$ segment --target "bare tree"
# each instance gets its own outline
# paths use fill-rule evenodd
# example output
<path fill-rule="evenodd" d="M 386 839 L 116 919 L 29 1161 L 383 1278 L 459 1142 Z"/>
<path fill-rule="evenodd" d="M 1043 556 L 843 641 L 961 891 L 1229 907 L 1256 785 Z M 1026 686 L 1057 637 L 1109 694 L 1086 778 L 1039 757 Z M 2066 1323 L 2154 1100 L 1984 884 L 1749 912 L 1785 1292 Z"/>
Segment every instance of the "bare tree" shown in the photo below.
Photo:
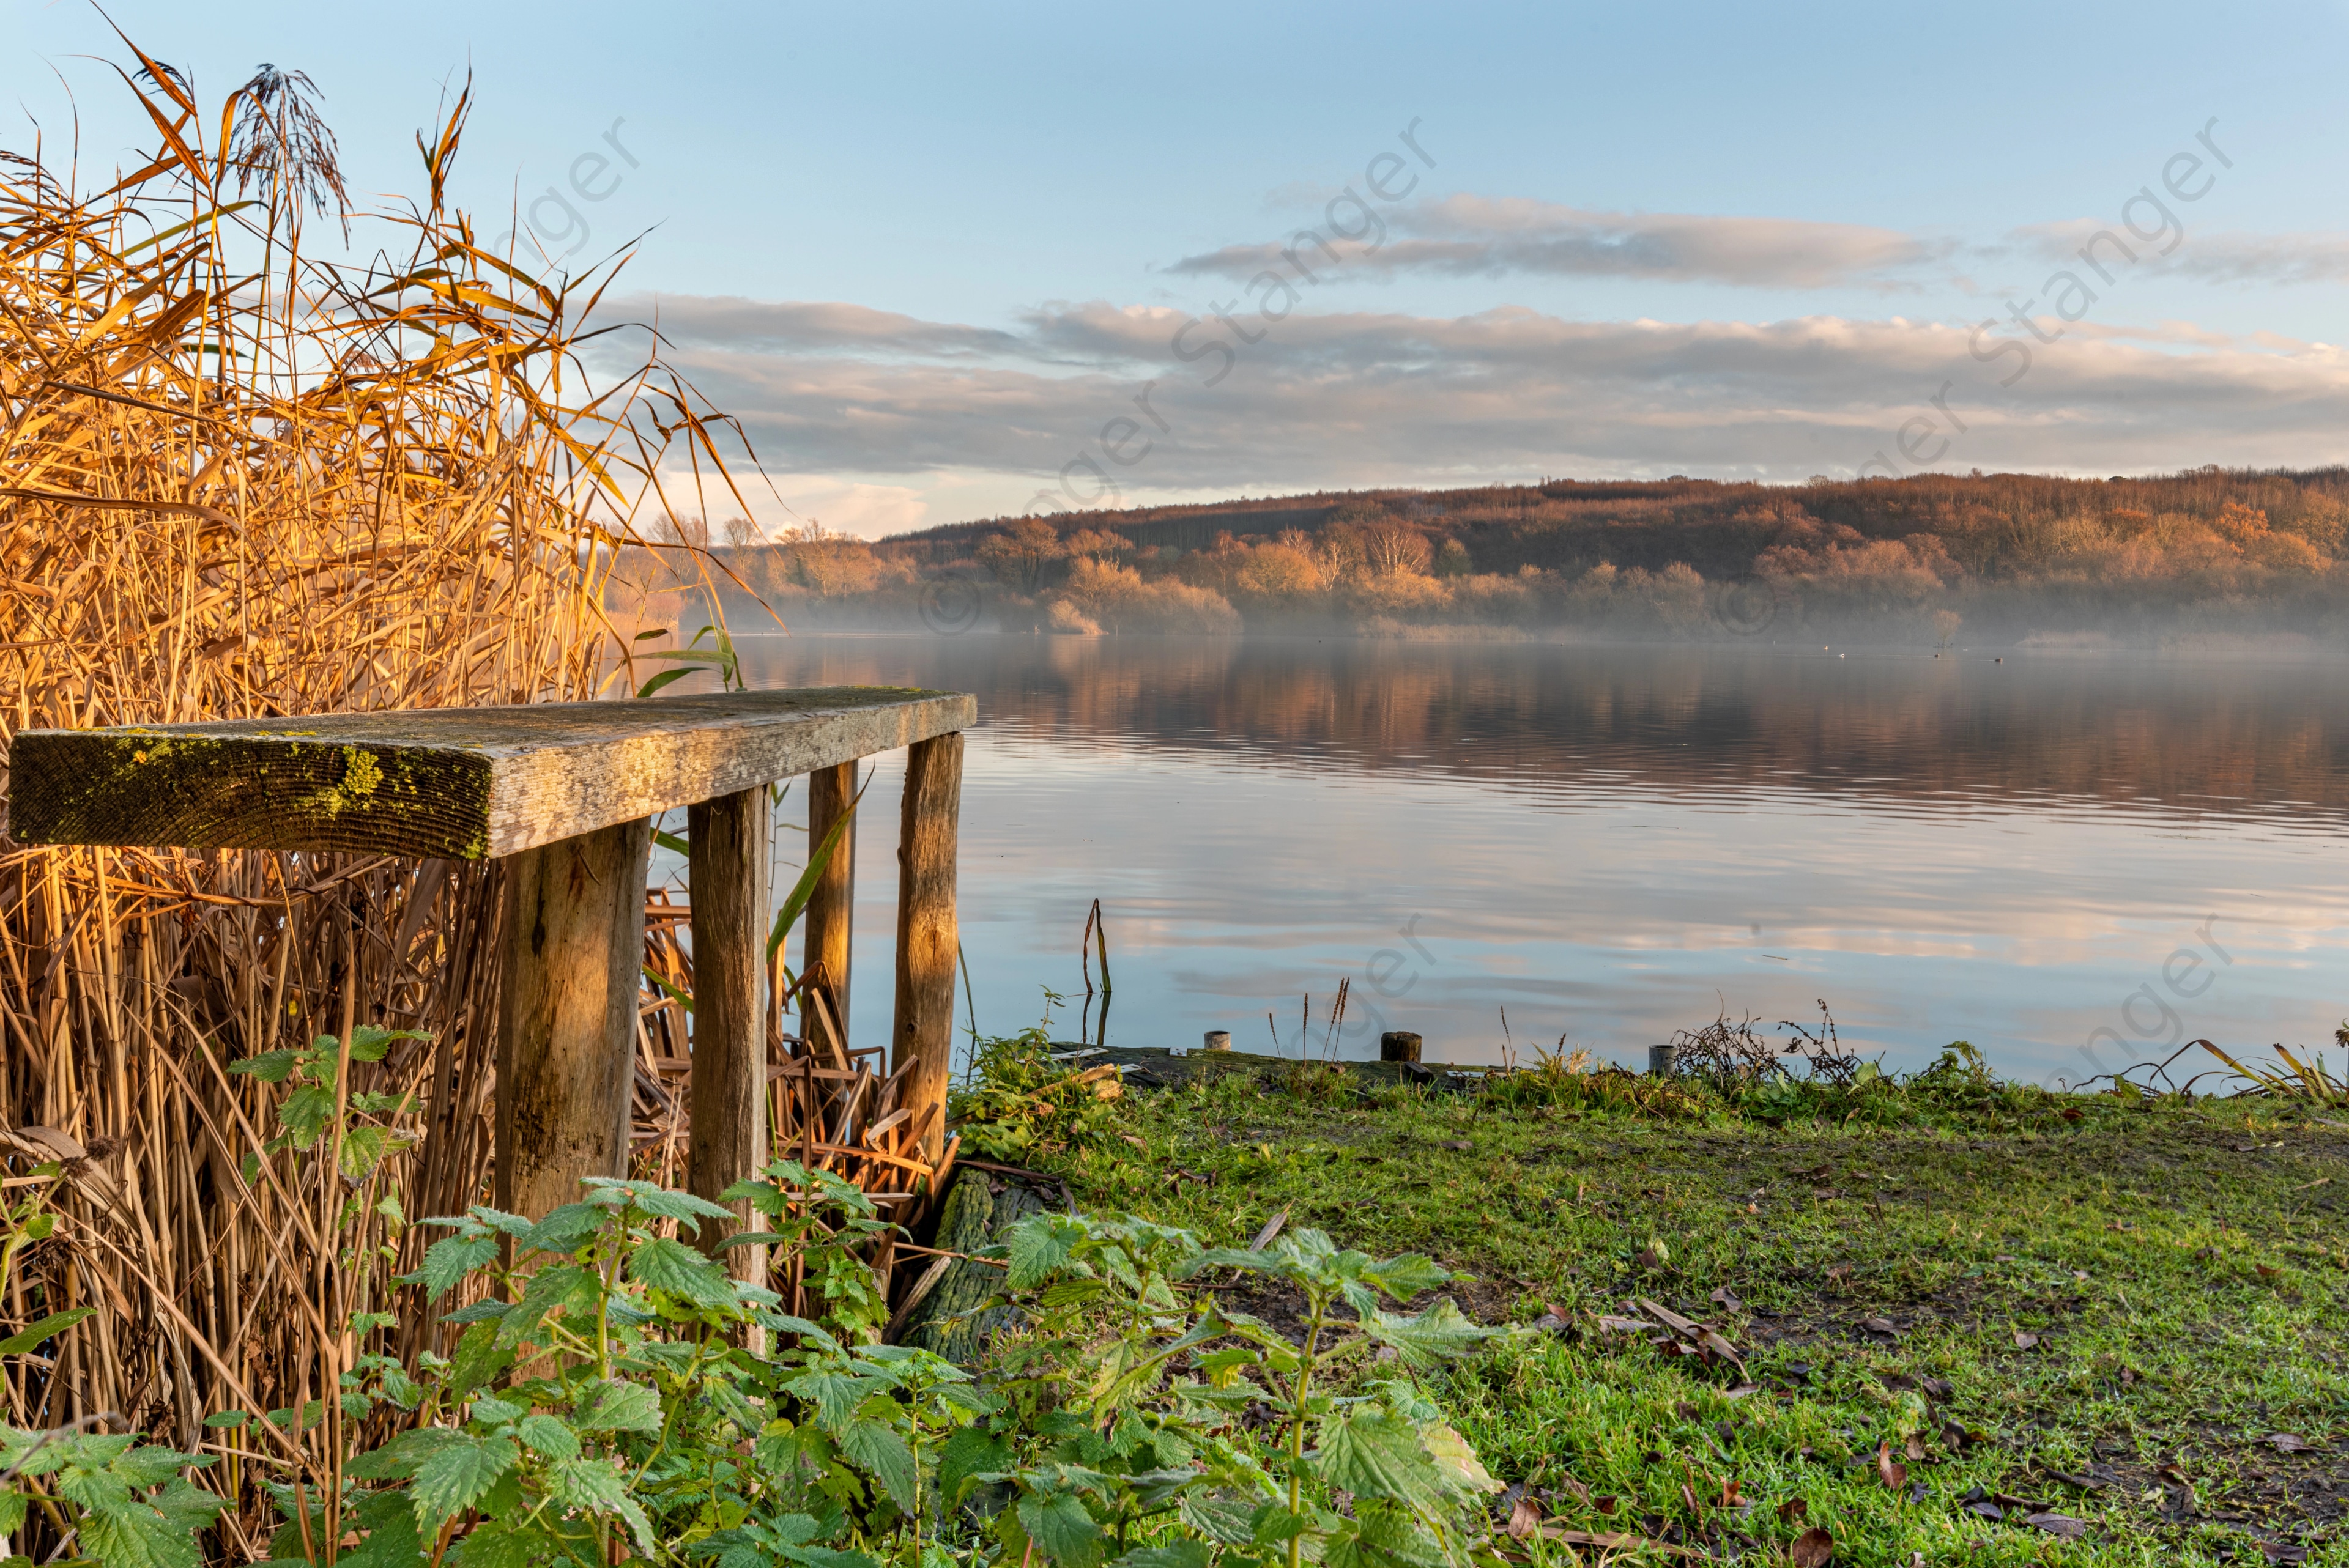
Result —
<path fill-rule="evenodd" d="M 736 516 L 726 519 L 722 525 L 723 535 L 729 546 L 739 549 L 753 546 L 765 542 L 764 531 L 755 522 L 746 517 Z"/>

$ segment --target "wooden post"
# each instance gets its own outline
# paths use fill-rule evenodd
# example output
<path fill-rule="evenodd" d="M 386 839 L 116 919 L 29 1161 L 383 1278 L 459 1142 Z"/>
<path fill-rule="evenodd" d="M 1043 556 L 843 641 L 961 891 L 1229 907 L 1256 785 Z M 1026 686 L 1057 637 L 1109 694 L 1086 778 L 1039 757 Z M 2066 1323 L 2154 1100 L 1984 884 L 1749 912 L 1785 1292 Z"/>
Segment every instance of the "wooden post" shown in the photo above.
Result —
<path fill-rule="evenodd" d="M 692 917 L 693 992 L 690 1131 L 686 1185 L 694 1194 L 714 1202 L 731 1185 L 763 1170 L 768 1161 L 765 1023 L 765 944 L 770 915 L 771 800 L 763 784 L 688 807 L 689 880 Z M 723 1256 L 733 1277 L 764 1283 L 764 1247 L 737 1247 Z M 696 1238 L 707 1249 L 713 1247 L 729 1227 L 709 1221 Z M 754 1212 L 747 1201 L 737 1201 L 735 1231 L 754 1228 Z"/>
<path fill-rule="evenodd" d="M 639 818 L 506 856 L 497 1075 L 495 1197 L 498 1207 L 534 1219 L 582 1195 L 582 1177 L 625 1175 L 651 821 Z"/>
<path fill-rule="evenodd" d="M 908 749 L 901 819 L 899 893 L 892 1066 L 895 1070 L 913 1063 L 900 1103 L 908 1110 L 922 1158 L 934 1164 L 943 1152 L 946 1093 L 951 1057 L 955 974 L 959 947 L 956 906 L 956 859 L 964 737 L 957 731 L 916 743 Z"/>
<path fill-rule="evenodd" d="M 849 1047 L 850 973 L 854 909 L 854 866 L 856 827 L 853 819 L 823 874 L 818 881 L 805 910 L 802 972 L 811 975 L 822 971 L 823 1002 L 838 1029 L 836 1044 L 843 1057 Z M 808 851 L 812 856 L 833 826 L 849 809 L 854 799 L 856 764 L 851 761 L 809 774 Z M 822 1012 L 812 1006 L 802 1007 L 802 1033 L 821 1028 Z"/>
<path fill-rule="evenodd" d="M 1423 1045 L 1422 1037 L 1417 1033 L 1406 1031 L 1390 1031 L 1381 1035 L 1381 1061 L 1415 1063 L 1420 1061 Z"/>

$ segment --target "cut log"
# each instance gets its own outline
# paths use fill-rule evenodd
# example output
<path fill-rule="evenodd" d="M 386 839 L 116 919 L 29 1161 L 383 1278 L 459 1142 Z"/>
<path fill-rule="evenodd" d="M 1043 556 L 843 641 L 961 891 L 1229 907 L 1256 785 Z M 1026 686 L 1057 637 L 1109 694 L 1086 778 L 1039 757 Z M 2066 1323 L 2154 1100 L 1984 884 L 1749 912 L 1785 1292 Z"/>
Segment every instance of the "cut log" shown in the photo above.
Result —
<path fill-rule="evenodd" d="M 885 687 L 832 687 L 616 701 L 295 717 L 267 721 L 73 731 L 24 730 L 11 742 L 9 833 L 19 842 L 333 851 L 461 859 L 505 856 L 690 803 L 942 736 L 973 723 L 977 701 L 968 695 Z"/>
<path fill-rule="evenodd" d="M 498 1207 L 533 1219 L 580 1196 L 582 1177 L 625 1175 L 650 831 L 649 820 L 639 820 L 523 851 L 507 861 L 502 921 L 494 1193 Z"/>

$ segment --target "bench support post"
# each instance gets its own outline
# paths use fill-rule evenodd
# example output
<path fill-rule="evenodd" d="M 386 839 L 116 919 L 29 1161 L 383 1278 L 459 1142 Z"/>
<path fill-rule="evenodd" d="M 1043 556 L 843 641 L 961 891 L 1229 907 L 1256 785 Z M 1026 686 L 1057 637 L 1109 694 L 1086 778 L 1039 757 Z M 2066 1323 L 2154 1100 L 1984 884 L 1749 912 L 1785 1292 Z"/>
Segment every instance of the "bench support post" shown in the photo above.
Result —
<path fill-rule="evenodd" d="M 688 807 L 690 907 L 692 911 L 693 991 L 688 1189 L 715 1202 L 729 1187 L 764 1170 L 768 1158 L 765 1025 L 767 969 L 764 951 L 770 915 L 771 802 L 767 787 L 759 786 Z M 733 1277 L 764 1283 L 764 1247 L 737 1247 L 723 1255 Z M 705 1248 L 715 1246 L 730 1228 L 722 1222 L 704 1222 L 697 1238 Z M 755 1213 L 747 1201 L 737 1201 L 734 1230 L 751 1230 Z"/>
<path fill-rule="evenodd" d="M 854 907 L 854 869 L 856 826 L 852 820 L 805 908 L 802 974 L 823 975 L 821 987 L 824 1006 L 837 1028 L 836 1047 L 843 1060 L 848 1048 L 851 955 Z M 835 822 L 847 812 L 854 799 L 857 765 L 852 761 L 808 774 L 809 795 L 807 833 L 809 855 L 814 854 Z M 814 1044 L 824 1014 L 812 1005 L 802 1007 L 802 1031 Z"/>
<path fill-rule="evenodd" d="M 651 822 L 642 818 L 505 856 L 496 1092 L 495 1197 L 498 1207 L 534 1219 L 582 1195 L 581 1178 L 626 1174 Z"/>
<path fill-rule="evenodd" d="M 914 1064 L 900 1103 L 907 1109 L 922 1159 L 935 1164 L 944 1149 L 946 1093 L 950 1064 L 958 934 L 956 909 L 956 855 L 964 737 L 958 731 L 914 744 L 908 751 L 901 819 L 899 894 L 892 1070 Z"/>

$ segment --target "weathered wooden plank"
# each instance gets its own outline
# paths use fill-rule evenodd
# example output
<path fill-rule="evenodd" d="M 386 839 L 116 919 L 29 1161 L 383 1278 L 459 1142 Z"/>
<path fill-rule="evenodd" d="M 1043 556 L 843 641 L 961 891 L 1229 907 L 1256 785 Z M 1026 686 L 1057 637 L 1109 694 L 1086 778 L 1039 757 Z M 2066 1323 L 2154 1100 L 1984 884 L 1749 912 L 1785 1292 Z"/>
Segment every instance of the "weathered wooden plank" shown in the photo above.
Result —
<path fill-rule="evenodd" d="M 692 1059 L 687 1185 L 697 1195 L 717 1202 L 728 1187 L 763 1170 L 767 1162 L 765 1014 L 767 979 L 764 949 L 768 914 L 771 806 L 765 785 L 690 806 L 688 822 L 693 971 Z M 740 1247 L 723 1255 L 734 1277 L 764 1283 L 764 1247 Z M 698 1237 L 706 1248 L 723 1239 L 724 1224 L 705 1222 Z M 753 1229 L 754 1212 L 747 1202 L 737 1201 L 735 1230 Z"/>
<path fill-rule="evenodd" d="M 848 1044 L 851 947 L 854 905 L 854 853 L 857 829 L 852 820 L 826 869 L 816 883 L 805 911 L 802 973 L 821 975 L 824 1004 L 842 1037 L 836 1043 L 844 1053 Z M 835 822 L 848 810 L 854 799 L 855 765 L 852 760 L 810 774 L 807 829 L 809 853 L 813 854 Z M 823 1011 L 810 1006 L 805 1012 L 802 1031 L 822 1027 Z"/>
<path fill-rule="evenodd" d="M 951 1057 L 955 971 L 959 946 L 956 905 L 956 866 L 963 737 L 954 732 L 916 744 L 908 752 L 901 816 L 899 897 L 892 1064 L 899 1072 L 911 1066 L 901 1101 L 922 1129 L 921 1152 L 933 1164 L 940 1152 L 944 1107 Z"/>
<path fill-rule="evenodd" d="M 581 1177 L 625 1175 L 650 823 L 641 819 L 519 853 L 506 861 L 497 1068 L 495 1193 L 498 1207 L 534 1218 L 581 1195 Z"/>
<path fill-rule="evenodd" d="M 225 724 L 18 733 L 11 744 L 8 831 L 17 841 L 384 852 L 451 860 L 502 856 L 961 729 L 976 721 L 976 700 L 968 695 L 886 687 L 830 687 L 600 702 L 326 716 Z"/>

